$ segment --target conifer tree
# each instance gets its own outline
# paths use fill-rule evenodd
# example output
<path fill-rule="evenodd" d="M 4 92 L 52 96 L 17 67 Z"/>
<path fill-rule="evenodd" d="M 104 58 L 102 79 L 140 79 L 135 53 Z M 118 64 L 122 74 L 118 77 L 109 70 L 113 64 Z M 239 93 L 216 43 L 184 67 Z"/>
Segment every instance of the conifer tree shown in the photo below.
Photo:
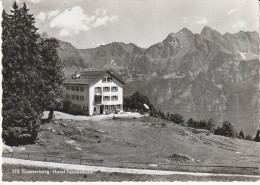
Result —
<path fill-rule="evenodd" d="M 254 141 L 259 142 L 260 142 L 260 130 L 258 128 L 256 135 L 254 139 Z"/>
<path fill-rule="evenodd" d="M 240 136 L 243 140 L 245 138 L 244 135 L 243 131 L 241 130 L 239 134 L 239 138 Z"/>
<path fill-rule="evenodd" d="M 18 7 L 15 1 L 10 16 L 3 10 L 2 33 L 2 48 L 3 56 L 2 61 L 3 69 L 2 73 L 3 77 L 3 107 L 2 111 L 3 119 L 3 132 L 2 136 L 6 144 L 13 145 L 32 143 L 36 140 L 39 128 L 40 120 L 43 111 L 49 107 L 54 107 L 57 103 L 56 99 L 61 96 L 61 74 L 61 70 L 56 49 L 58 47 L 57 42 L 52 39 L 47 40 L 41 38 L 37 32 L 37 28 L 34 26 L 35 22 L 33 15 L 28 13 L 29 10 L 25 3 L 20 7 Z"/>
<path fill-rule="evenodd" d="M 48 109 L 50 111 L 49 118 L 50 119 L 54 118 L 53 117 L 53 113 L 54 109 L 60 109 L 62 105 L 62 91 L 61 87 L 64 75 L 63 74 L 62 68 L 61 61 L 58 55 L 57 50 L 59 46 L 57 39 L 53 38 L 49 38 L 47 34 L 43 34 L 41 38 L 40 47 L 40 53 L 42 57 L 44 64 L 42 67 L 42 78 L 44 79 L 45 83 L 44 88 L 45 86 L 45 92 L 46 92 L 42 98 L 44 101 L 43 107 Z"/>

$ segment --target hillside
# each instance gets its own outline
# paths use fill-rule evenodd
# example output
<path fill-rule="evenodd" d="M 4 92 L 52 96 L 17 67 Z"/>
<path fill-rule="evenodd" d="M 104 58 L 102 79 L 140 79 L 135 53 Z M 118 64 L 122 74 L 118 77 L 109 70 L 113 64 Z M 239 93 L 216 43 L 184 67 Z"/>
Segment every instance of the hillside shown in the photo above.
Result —
<path fill-rule="evenodd" d="M 94 120 L 66 120 L 58 119 L 50 123 L 46 123 L 41 126 L 41 130 L 39 134 L 39 139 L 36 144 L 17 147 L 12 147 L 15 154 L 27 152 L 38 154 L 45 154 L 61 156 L 67 156 L 82 157 L 90 159 L 104 160 L 103 165 L 119 167 L 126 161 L 131 163 L 125 163 L 126 167 L 151 168 L 151 164 L 166 163 L 177 164 L 171 167 L 176 169 L 176 166 L 181 164 L 202 165 L 212 165 L 249 166 L 254 167 L 259 163 L 260 143 L 250 141 L 235 139 L 214 135 L 206 130 L 197 130 L 159 119 L 151 117 L 149 118 L 128 118 L 92 121 Z M 141 163 L 140 166 L 135 166 Z"/>
<path fill-rule="evenodd" d="M 235 126 L 237 130 L 242 130 L 247 134 L 254 134 L 259 126 L 259 117 L 258 113 L 259 103 L 259 92 L 258 88 L 259 80 L 259 48 L 260 40 L 257 32 L 247 32 L 241 31 L 234 34 L 227 33 L 223 35 L 209 27 L 205 27 L 200 34 L 195 34 L 185 28 L 176 33 L 171 33 L 161 42 L 144 49 L 132 44 L 126 44 L 118 42 L 112 43 L 95 48 L 78 50 L 69 43 L 61 42 L 59 53 L 65 65 L 65 71 L 68 76 L 77 70 L 84 69 L 113 69 L 121 78 L 127 82 L 125 86 L 125 95 L 129 95 L 138 90 L 147 95 L 156 108 L 166 112 L 176 112 L 182 114 L 187 119 L 191 117 L 197 119 L 205 119 L 209 117 L 214 118 L 220 125 L 223 120 L 230 120 Z"/>

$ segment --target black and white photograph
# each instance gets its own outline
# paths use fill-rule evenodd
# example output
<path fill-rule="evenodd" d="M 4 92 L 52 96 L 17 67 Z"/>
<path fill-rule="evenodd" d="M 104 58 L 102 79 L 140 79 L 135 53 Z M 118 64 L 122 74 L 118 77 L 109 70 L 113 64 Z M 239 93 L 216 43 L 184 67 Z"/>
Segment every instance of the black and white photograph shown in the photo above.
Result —
<path fill-rule="evenodd" d="M 260 182 L 260 63 L 259 12 L 260 8 L 258 0 L 1 0 L 1 40 L 2 102 L 1 106 L 2 126 L 2 182 L 177 182 Z"/>

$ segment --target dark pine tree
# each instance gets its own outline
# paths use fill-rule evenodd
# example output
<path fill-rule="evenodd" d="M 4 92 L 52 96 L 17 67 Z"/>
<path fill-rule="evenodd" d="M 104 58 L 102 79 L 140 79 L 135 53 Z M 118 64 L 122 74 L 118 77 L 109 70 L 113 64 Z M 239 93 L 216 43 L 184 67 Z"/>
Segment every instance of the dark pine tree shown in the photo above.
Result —
<path fill-rule="evenodd" d="M 42 74 L 41 78 L 44 79 L 45 84 L 44 85 L 45 94 L 42 96 L 43 104 L 42 103 L 43 108 L 47 108 L 50 112 L 49 115 L 49 119 L 53 119 L 53 114 L 55 109 L 60 109 L 62 105 L 62 90 L 61 85 L 62 87 L 62 82 L 64 79 L 64 75 L 62 69 L 61 61 L 58 55 L 57 50 L 59 46 L 57 39 L 48 37 L 47 34 L 43 34 L 41 38 L 40 47 L 40 53 L 44 63 L 44 65 L 42 65 Z"/>
<path fill-rule="evenodd" d="M 241 130 L 239 134 L 239 136 L 241 139 L 245 139 L 243 131 Z"/>
<path fill-rule="evenodd" d="M 2 126 L 3 130 L 2 136 L 5 143 L 9 145 L 13 145 L 33 143 L 37 137 L 37 134 L 39 130 L 40 119 L 43 111 L 48 107 L 54 107 L 55 103 L 51 103 L 52 101 L 46 101 L 46 96 L 53 100 L 56 95 L 50 95 L 56 90 L 56 84 L 60 85 L 60 80 L 56 80 L 57 76 L 53 78 L 51 77 L 56 75 L 53 73 L 59 66 L 53 63 L 57 56 L 43 56 L 43 50 L 50 49 L 48 55 L 52 53 L 55 49 L 57 47 L 56 42 L 50 39 L 42 48 L 40 35 L 36 33 L 37 29 L 34 25 L 35 21 L 33 15 L 28 13 L 29 10 L 25 3 L 19 8 L 15 1 L 10 15 L 3 11 L 2 32 L 2 49 L 3 55 L 2 62 L 3 68 L 2 72 L 3 78 L 3 100 L 2 98 L 3 106 L 2 112 L 3 118 Z M 51 71 L 52 75 L 48 75 L 51 80 L 47 81 L 47 71 Z M 52 88 L 49 87 L 53 81 L 56 83 Z M 49 106 L 45 106 L 47 102 Z M 46 46 L 50 43 L 51 46 Z M 47 62 L 50 58 L 52 60 Z"/>
<path fill-rule="evenodd" d="M 254 139 L 254 141 L 259 142 L 260 142 L 260 130 L 258 128 L 256 135 Z"/>

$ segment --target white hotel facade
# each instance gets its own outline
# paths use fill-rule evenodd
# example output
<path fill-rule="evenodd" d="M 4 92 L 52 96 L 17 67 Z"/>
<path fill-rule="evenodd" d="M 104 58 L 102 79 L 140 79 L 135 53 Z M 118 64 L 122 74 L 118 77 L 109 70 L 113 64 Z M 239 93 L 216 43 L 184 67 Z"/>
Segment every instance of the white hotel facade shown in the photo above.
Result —
<path fill-rule="evenodd" d="M 64 88 L 63 97 L 67 107 L 71 110 L 79 111 L 86 115 L 90 115 L 90 116 L 94 115 L 110 113 L 116 111 L 123 110 L 123 86 L 124 82 L 114 75 L 109 71 L 84 71 L 70 77 L 63 82 Z"/>

